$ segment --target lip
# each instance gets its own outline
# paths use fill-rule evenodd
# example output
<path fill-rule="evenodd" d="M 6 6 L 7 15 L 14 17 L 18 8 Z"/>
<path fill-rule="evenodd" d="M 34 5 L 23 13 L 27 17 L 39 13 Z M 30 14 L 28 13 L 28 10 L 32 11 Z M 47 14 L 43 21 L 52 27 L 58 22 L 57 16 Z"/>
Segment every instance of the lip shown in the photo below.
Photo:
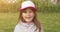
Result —
<path fill-rule="evenodd" d="M 26 17 L 27 19 L 31 19 L 31 17 Z"/>

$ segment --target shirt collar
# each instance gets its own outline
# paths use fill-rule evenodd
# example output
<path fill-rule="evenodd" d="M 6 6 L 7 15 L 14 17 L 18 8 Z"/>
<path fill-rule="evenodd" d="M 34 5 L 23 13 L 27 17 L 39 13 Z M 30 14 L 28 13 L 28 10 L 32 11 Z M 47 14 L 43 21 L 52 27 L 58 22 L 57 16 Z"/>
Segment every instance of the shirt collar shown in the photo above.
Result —
<path fill-rule="evenodd" d="M 20 24 L 25 27 L 30 27 L 34 26 L 34 23 L 33 22 L 27 23 L 23 23 L 25 22 L 20 21 Z"/>

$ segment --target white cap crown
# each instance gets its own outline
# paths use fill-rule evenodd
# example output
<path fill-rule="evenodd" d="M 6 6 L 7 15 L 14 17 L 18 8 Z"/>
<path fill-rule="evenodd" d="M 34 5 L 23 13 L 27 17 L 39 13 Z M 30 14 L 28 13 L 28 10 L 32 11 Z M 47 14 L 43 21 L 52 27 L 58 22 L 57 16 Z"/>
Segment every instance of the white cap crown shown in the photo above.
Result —
<path fill-rule="evenodd" d="M 31 7 L 36 8 L 34 3 L 31 1 L 26 1 L 22 3 L 21 6 L 20 10 L 24 9 L 28 7 Z"/>

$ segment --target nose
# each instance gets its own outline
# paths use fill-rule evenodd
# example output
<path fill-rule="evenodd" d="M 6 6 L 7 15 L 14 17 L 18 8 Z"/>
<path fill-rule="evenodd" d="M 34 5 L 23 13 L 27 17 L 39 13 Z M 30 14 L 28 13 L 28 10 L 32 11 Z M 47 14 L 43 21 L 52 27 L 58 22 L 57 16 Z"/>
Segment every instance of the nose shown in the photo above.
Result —
<path fill-rule="evenodd" d="M 29 12 L 27 12 L 27 16 L 31 16 Z"/>

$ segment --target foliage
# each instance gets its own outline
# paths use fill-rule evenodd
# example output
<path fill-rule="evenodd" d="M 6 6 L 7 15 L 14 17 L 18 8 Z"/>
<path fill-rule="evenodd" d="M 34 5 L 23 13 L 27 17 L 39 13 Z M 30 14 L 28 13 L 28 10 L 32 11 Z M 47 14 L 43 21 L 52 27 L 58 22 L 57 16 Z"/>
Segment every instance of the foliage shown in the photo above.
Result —
<path fill-rule="evenodd" d="M 37 1 L 34 1 L 38 9 L 38 11 L 44 13 L 45 12 L 49 13 L 50 12 L 60 12 L 60 8 L 59 10 L 60 6 L 60 5 L 56 4 L 52 4 L 50 1 L 44 0 L 45 1 L 39 0 L 35 0 Z"/>
<path fill-rule="evenodd" d="M 35 4 L 38 10 L 38 12 L 43 12 L 41 13 L 48 12 L 46 13 L 53 12 L 60 12 L 60 8 L 59 10 L 60 6 L 60 5 L 56 4 L 52 4 L 50 1 L 44 0 L 32 0 Z M 0 0 L 0 12 L 18 12 L 19 10 L 19 8 L 22 2 L 26 0 L 17 0 L 17 2 L 15 3 L 6 3 L 5 1 L 3 2 Z"/>

